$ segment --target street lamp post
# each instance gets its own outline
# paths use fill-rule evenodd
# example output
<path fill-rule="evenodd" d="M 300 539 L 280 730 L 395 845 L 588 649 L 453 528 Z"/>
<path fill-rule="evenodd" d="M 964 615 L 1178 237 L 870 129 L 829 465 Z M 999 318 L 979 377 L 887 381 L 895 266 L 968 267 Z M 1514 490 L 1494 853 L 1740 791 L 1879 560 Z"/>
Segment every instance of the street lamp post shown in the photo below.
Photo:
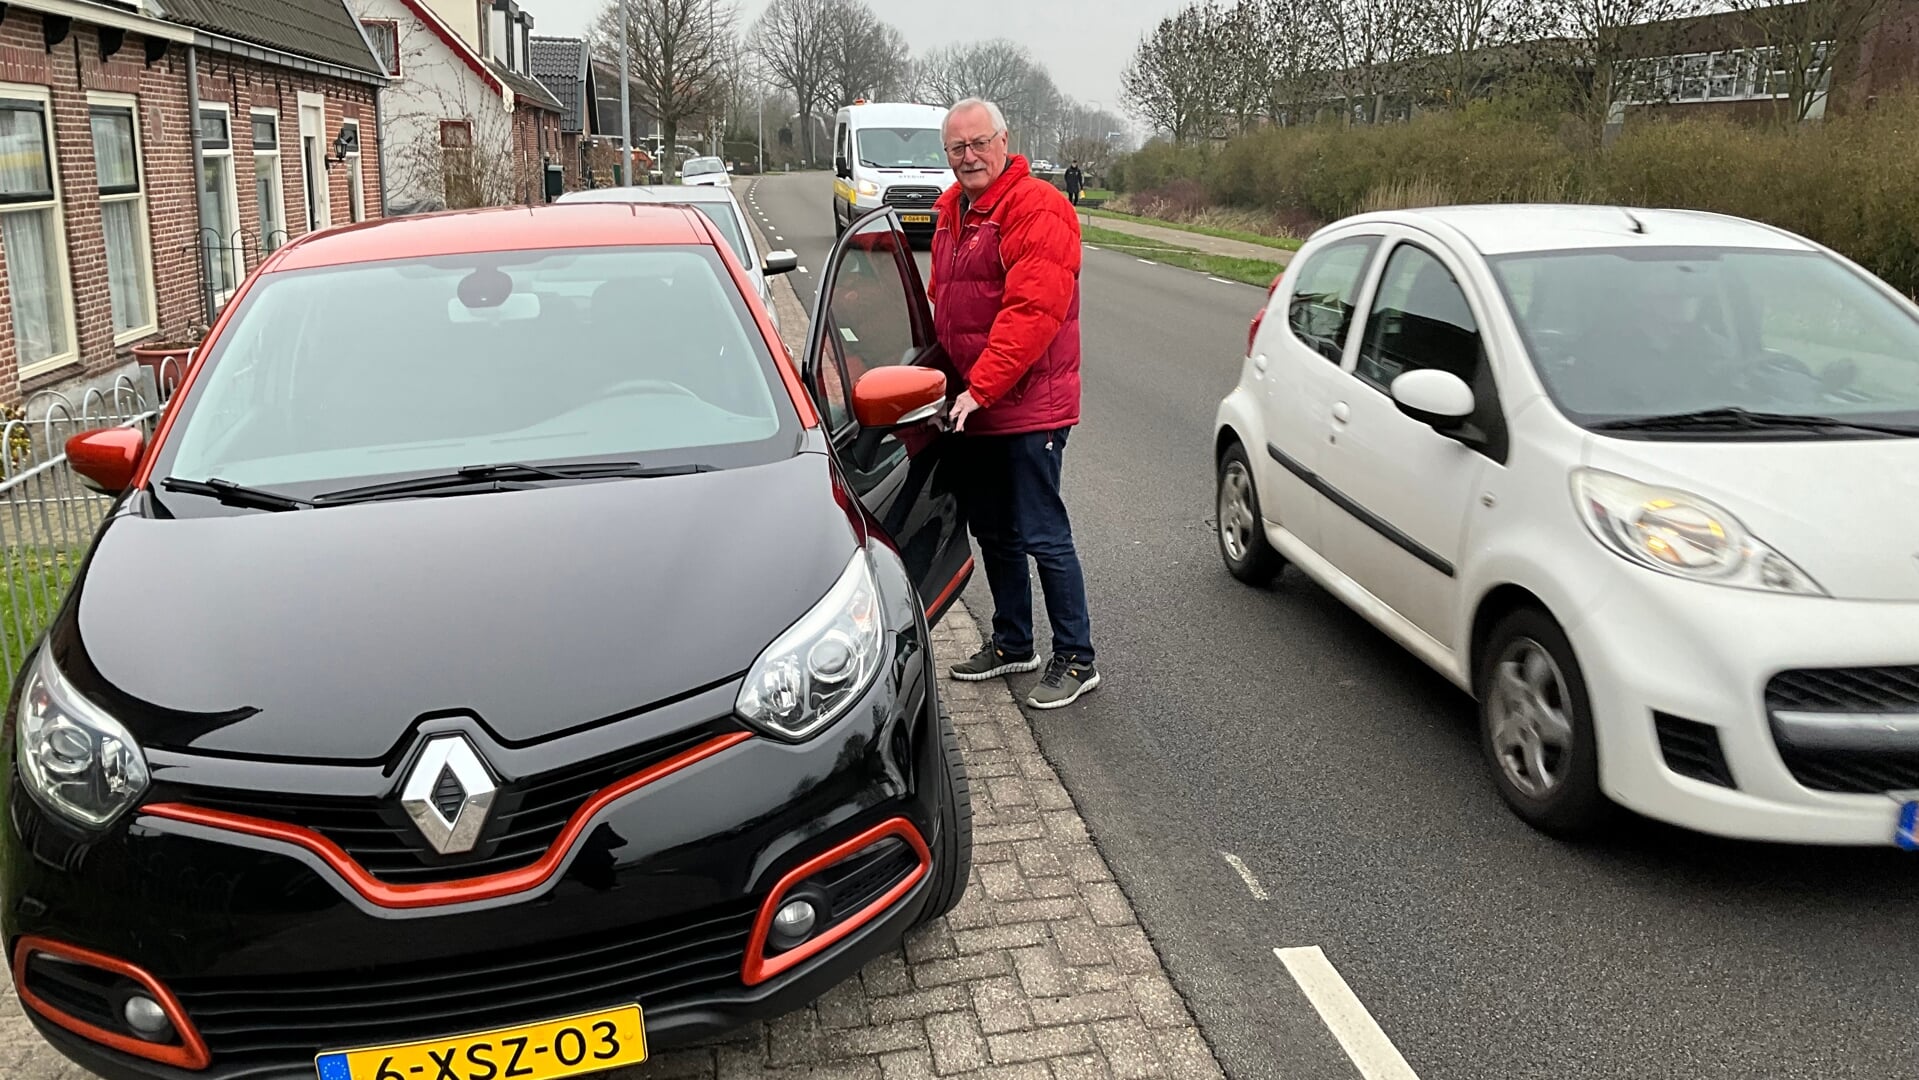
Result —
<path fill-rule="evenodd" d="M 622 128 L 621 146 L 624 164 L 621 173 L 623 186 L 633 186 L 632 128 L 630 106 L 630 71 L 628 13 L 628 0 L 618 0 L 620 9 L 621 89 L 621 106 Z"/>

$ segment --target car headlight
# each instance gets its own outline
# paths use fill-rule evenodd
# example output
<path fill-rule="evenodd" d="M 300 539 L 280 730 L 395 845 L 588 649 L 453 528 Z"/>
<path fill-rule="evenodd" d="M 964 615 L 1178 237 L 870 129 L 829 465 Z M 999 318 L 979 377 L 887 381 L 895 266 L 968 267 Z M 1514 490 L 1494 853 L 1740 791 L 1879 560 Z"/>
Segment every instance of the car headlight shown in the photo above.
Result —
<path fill-rule="evenodd" d="M 1682 490 L 1644 484 L 1609 472 L 1581 468 L 1572 474 L 1573 496 L 1582 521 L 1604 546 L 1631 562 L 1674 576 L 1750 589 L 1808 595 L 1826 595 L 1825 590 L 1796 565 L 1748 531 L 1730 512 L 1703 498 Z"/>
<path fill-rule="evenodd" d="M 80 826 L 101 829 L 134 804 L 147 787 L 150 773 L 142 751 L 122 725 L 85 698 L 60 672 L 49 648 L 43 647 L 23 685 L 16 716 L 16 756 L 22 781 L 41 805 Z"/>
<path fill-rule="evenodd" d="M 865 180 L 861 180 L 857 182 L 856 189 L 859 195 L 867 197 L 878 197 L 880 194 L 880 189 L 876 182 Z"/>
<path fill-rule="evenodd" d="M 751 666 L 735 705 L 739 716 L 779 737 L 797 740 L 811 735 L 841 715 L 871 683 L 882 666 L 884 640 L 880 599 L 869 557 L 863 548 L 856 553 L 833 588 L 805 615 L 779 636 Z"/>

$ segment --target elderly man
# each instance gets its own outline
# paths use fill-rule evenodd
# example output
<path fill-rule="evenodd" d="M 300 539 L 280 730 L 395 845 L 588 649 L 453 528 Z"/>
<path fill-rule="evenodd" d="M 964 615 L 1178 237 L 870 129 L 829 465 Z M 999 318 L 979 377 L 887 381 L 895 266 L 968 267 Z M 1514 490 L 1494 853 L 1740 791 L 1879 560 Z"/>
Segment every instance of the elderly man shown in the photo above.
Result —
<path fill-rule="evenodd" d="M 1080 234 L 1077 216 L 1057 188 L 1031 175 L 1026 158 L 1008 153 L 1007 126 L 997 105 L 972 98 L 953 106 L 946 119 L 942 138 L 958 183 L 939 199 L 930 283 L 937 337 L 964 386 L 953 406 L 955 483 L 976 538 L 994 599 L 993 634 L 978 654 L 950 669 L 955 680 L 979 681 L 1040 668 L 1034 642 L 1029 557 L 1036 563 L 1052 627 L 1052 658 L 1027 703 L 1040 710 L 1064 707 L 1099 685 L 1083 579 L 1060 486 L 1063 453 L 1070 430 L 1079 420 L 1080 372 L 1079 296 Z"/>

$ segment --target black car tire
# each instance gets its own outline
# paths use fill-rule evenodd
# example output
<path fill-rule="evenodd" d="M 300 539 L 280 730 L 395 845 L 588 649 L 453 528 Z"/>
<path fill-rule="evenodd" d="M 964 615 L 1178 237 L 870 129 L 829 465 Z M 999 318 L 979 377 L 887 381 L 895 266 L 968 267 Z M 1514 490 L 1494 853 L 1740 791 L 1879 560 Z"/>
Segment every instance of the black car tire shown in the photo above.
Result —
<path fill-rule="evenodd" d="M 1474 688 L 1479 703 L 1481 748 L 1500 794 L 1517 816 L 1542 832 L 1567 840 L 1589 838 L 1617 819 L 1618 809 L 1600 787 L 1598 752 L 1587 686 L 1568 637 L 1548 613 L 1536 607 L 1522 607 L 1503 616 L 1489 633 L 1475 663 Z M 1529 649 L 1538 649 L 1556 670 L 1558 710 L 1569 723 L 1572 744 L 1562 753 L 1563 776 L 1553 790 L 1541 794 L 1524 790 L 1509 773 L 1496 744 L 1498 676 L 1501 663 L 1517 652 L 1522 655 Z"/>
<path fill-rule="evenodd" d="M 1263 513 L 1260 507 L 1254 476 L 1244 447 L 1235 440 L 1221 456 L 1216 472 L 1215 537 L 1222 559 L 1230 573 L 1243 583 L 1260 587 L 1270 584 L 1284 568 L 1285 560 L 1268 542 L 1263 529 Z M 1244 535 L 1238 539 L 1240 551 L 1237 557 L 1227 538 L 1227 501 L 1229 477 L 1243 477 L 1243 496 L 1251 516 L 1250 526 L 1237 530 Z"/>
<path fill-rule="evenodd" d="M 946 767 L 942 772 L 945 789 L 940 800 L 940 837 L 933 853 L 931 897 L 917 924 L 924 925 L 948 914 L 958 905 L 967 888 L 972 864 L 973 816 L 968 775 L 957 735 L 944 704 L 939 707 L 938 736 Z"/>

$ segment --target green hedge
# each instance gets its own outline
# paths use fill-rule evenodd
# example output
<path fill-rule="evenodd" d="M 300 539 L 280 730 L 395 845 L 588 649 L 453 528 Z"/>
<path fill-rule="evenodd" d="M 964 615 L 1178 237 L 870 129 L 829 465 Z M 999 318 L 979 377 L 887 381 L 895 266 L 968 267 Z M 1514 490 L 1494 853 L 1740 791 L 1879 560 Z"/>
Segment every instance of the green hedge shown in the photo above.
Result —
<path fill-rule="evenodd" d="M 1919 93 L 1882 99 L 1874 109 L 1783 129 L 1714 119 L 1666 120 L 1634 118 L 1604 147 L 1590 150 L 1574 124 L 1539 118 L 1538 111 L 1483 103 L 1467 111 L 1427 114 L 1409 123 L 1351 127 L 1320 125 L 1263 131 L 1216 147 L 1150 146 L 1126 158 L 1114 171 L 1115 187 L 1132 194 L 1168 190 L 1243 209 L 1310 226 L 1366 210 L 1446 203 L 1574 201 L 1713 210 L 1772 223 L 1834 247 L 1909 293 L 1919 293 Z"/>

